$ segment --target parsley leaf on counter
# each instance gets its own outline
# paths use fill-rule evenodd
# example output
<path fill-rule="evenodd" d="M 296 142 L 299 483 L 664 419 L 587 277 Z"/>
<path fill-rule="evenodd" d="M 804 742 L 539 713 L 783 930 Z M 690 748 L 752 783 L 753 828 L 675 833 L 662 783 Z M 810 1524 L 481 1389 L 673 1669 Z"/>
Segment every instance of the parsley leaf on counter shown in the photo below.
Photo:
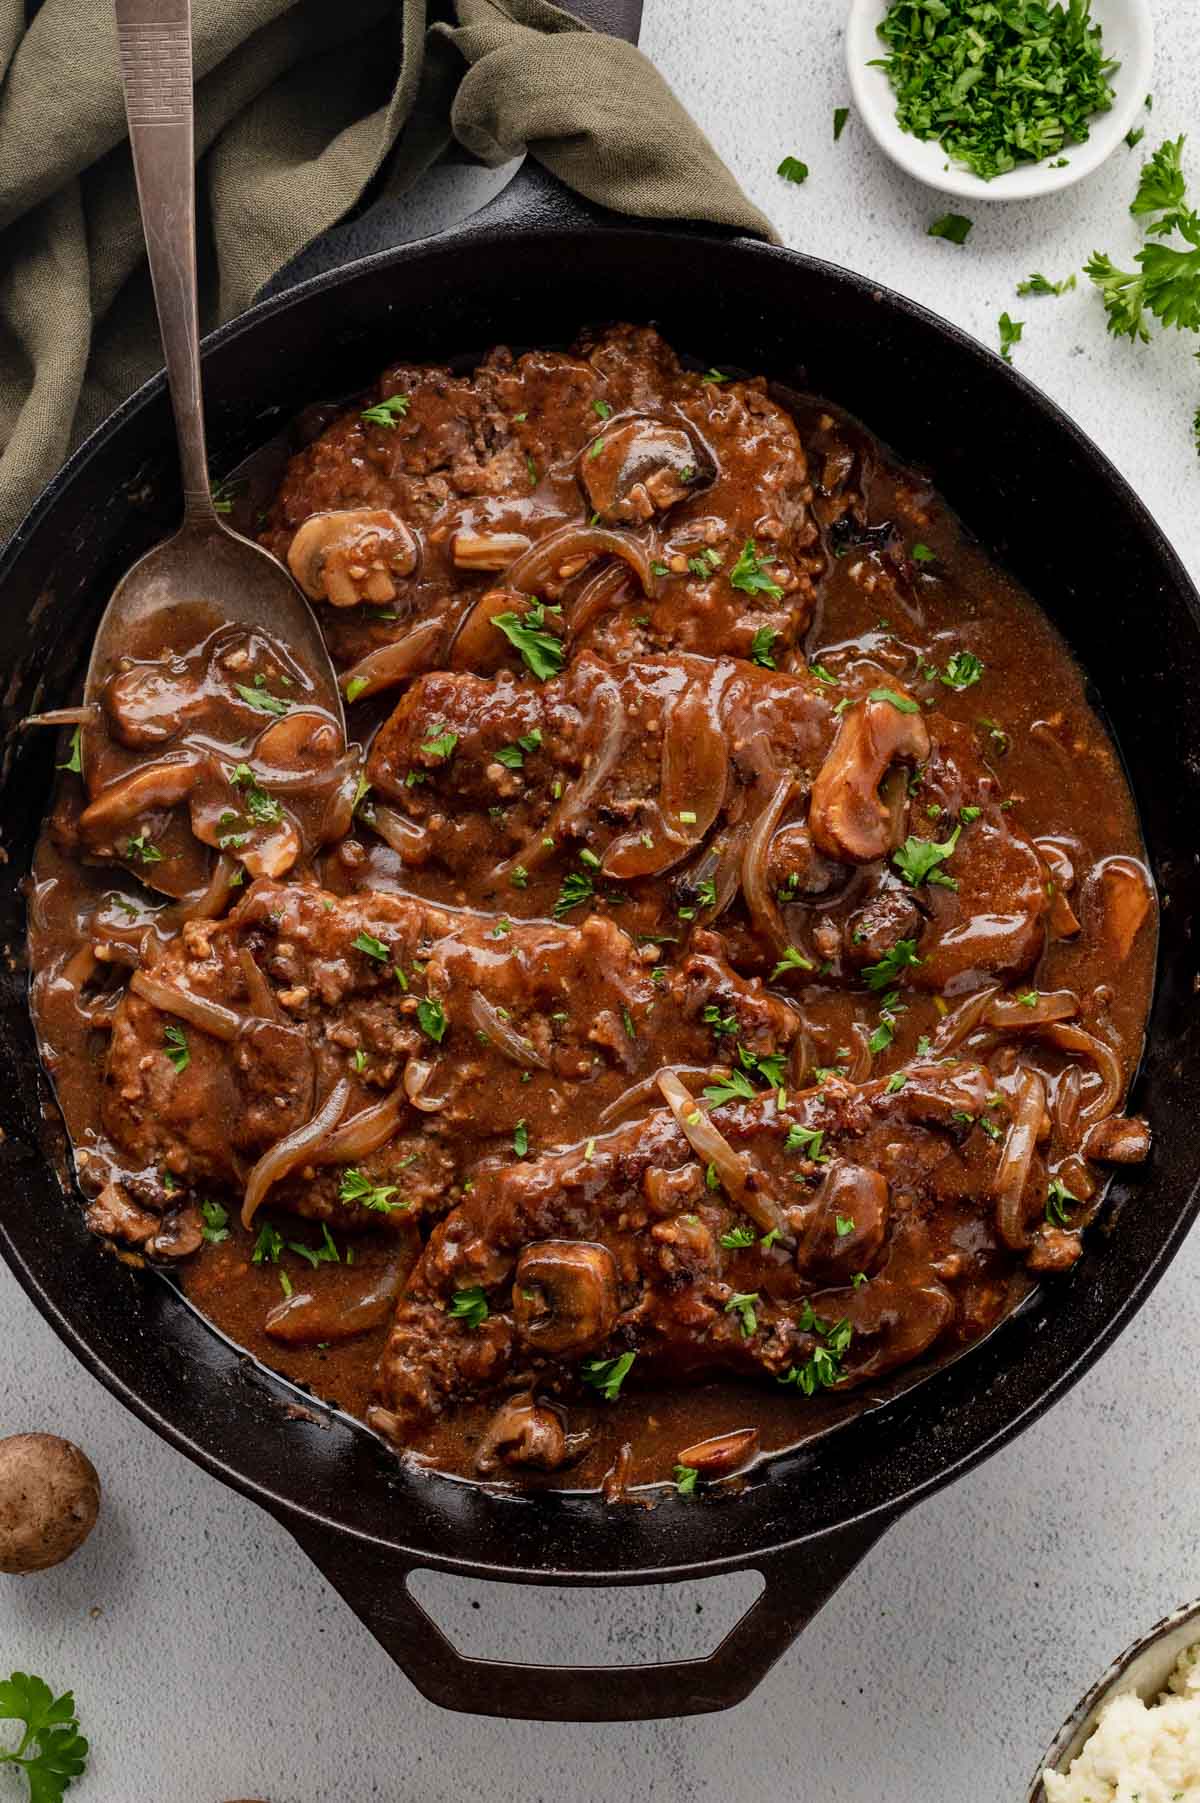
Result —
<path fill-rule="evenodd" d="M 973 227 L 973 221 L 964 215 L 952 213 L 948 213 L 931 223 L 927 230 L 927 235 L 949 241 L 960 246 L 964 244 Z"/>
<path fill-rule="evenodd" d="M 1023 338 L 1024 321 L 1013 321 L 1006 310 L 1000 315 L 998 323 L 1000 346 L 1000 353 L 1004 360 L 1011 364 L 1013 360 L 1011 353 L 1012 347 Z"/>
<path fill-rule="evenodd" d="M 1118 268 L 1107 253 L 1094 252 L 1084 270 L 1101 293 L 1111 334 L 1147 343 L 1151 341 L 1147 314 L 1163 325 L 1181 330 L 1200 330 L 1200 213 L 1188 206 L 1181 159 L 1185 137 L 1162 144 L 1144 166 L 1131 212 L 1136 216 L 1161 215 L 1146 227 L 1152 236 L 1163 239 L 1177 233 L 1190 249 L 1161 243 L 1147 243 L 1134 255 L 1135 271 Z"/>
<path fill-rule="evenodd" d="M 833 134 L 835 142 L 839 140 L 844 130 L 850 114 L 850 109 L 847 105 L 833 109 Z"/>
<path fill-rule="evenodd" d="M 1049 296 L 1059 296 L 1068 291 L 1075 289 L 1077 280 L 1074 272 L 1059 282 L 1052 282 L 1039 272 L 1034 272 L 1025 280 L 1018 283 L 1016 290 L 1018 297 L 1024 297 L 1032 295 Z"/>
<path fill-rule="evenodd" d="M 0 1749 L 0 1764 L 10 1764 L 23 1771 L 28 1783 L 30 1803 L 60 1803 L 70 1783 L 85 1771 L 89 1749 L 87 1740 L 80 1735 L 73 1692 L 68 1691 L 56 1698 L 42 1678 L 14 1670 L 6 1680 L 0 1680 L 0 1720 L 23 1723 L 23 1733 L 15 1748 Z"/>
<path fill-rule="evenodd" d="M 795 184 L 803 184 L 809 176 L 809 169 L 807 165 L 798 159 L 790 155 L 784 157 L 777 169 L 777 174 Z"/>

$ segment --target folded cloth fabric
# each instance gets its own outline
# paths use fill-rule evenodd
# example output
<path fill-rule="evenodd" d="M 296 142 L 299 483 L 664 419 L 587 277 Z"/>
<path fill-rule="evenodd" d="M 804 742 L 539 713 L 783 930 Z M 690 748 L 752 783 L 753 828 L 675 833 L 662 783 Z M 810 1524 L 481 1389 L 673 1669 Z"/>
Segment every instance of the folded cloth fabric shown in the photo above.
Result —
<path fill-rule="evenodd" d="M 703 219 L 770 237 L 774 235 L 657 72 L 631 44 L 592 31 L 548 0 L 453 0 L 453 19 L 432 19 L 438 0 L 193 0 L 202 328 L 235 315 L 312 240 L 356 207 L 409 186 L 454 136 L 482 161 L 502 164 L 527 150 L 570 186 L 597 203 L 645 217 Z M 161 364 L 125 129 L 111 0 L 46 0 L 27 26 L 25 0 L 0 0 L 0 542 L 16 527 L 33 498 L 82 437 Z"/>

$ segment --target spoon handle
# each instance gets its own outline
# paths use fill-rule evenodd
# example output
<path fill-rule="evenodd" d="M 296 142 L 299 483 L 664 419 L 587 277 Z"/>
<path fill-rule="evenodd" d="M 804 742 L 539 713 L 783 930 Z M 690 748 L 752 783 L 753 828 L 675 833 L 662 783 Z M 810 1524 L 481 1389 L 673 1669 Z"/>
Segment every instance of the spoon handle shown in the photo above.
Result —
<path fill-rule="evenodd" d="M 192 45 L 190 0 L 115 0 L 121 73 L 136 182 L 179 445 L 186 523 L 216 522 L 207 467 L 200 373 L 195 236 Z"/>

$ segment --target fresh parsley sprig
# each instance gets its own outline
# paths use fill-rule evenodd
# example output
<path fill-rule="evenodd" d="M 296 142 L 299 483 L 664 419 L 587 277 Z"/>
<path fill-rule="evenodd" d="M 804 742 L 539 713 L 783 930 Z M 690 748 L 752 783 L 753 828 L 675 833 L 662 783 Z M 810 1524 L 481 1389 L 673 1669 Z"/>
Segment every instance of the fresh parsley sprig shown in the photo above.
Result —
<path fill-rule="evenodd" d="M 0 1764 L 10 1764 L 24 1773 L 28 1786 L 30 1803 L 59 1803 L 71 1782 L 85 1771 L 89 1752 L 89 1742 L 80 1734 L 73 1693 L 68 1691 L 56 1697 L 42 1678 L 14 1670 L 7 1679 L 0 1681 L 0 1721 L 13 1721 L 23 1724 L 23 1732 L 17 1746 L 0 1750 Z"/>

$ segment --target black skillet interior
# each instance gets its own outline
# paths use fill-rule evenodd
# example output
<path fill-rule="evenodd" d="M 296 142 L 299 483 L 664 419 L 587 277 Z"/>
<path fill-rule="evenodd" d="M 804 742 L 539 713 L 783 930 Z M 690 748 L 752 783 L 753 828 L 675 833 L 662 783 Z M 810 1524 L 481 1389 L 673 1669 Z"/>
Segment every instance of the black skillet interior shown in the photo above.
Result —
<path fill-rule="evenodd" d="M 1047 608 L 1088 669 L 1128 761 L 1163 902 L 1160 976 L 1137 1103 L 1150 1109 L 1157 1147 L 1148 1172 L 1117 1179 L 1105 1216 L 1072 1276 L 1037 1293 L 983 1345 L 893 1401 L 753 1473 L 739 1495 L 614 1511 L 589 1498 L 524 1499 L 403 1472 L 363 1430 L 285 1418 L 293 1391 L 238 1356 L 157 1279 L 135 1275 L 98 1249 L 54 1169 L 25 1000 L 20 889 L 46 798 L 53 754 L 44 736 L 8 737 L 1 776 L 6 860 L 0 870 L 0 920 L 15 955 L 0 976 L 0 1113 L 4 1129 L 0 1248 L 50 1323 L 103 1382 L 174 1444 L 280 1516 L 425 1693 L 450 1706 L 501 1714 L 604 1720 L 722 1708 L 745 1693 L 898 1511 L 1015 1433 L 1075 1379 L 1143 1299 L 1200 1206 L 1195 1180 L 1200 1131 L 1189 1091 L 1200 1071 L 1200 1013 L 1193 1004 L 1192 919 L 1200 886 L 1193 838 L 1200 778 L 1200 601 L 1162 535 L 1112 467 L 1028 383 L 951 327 L 862 279 L 784 251 L 687 230 L 641 228 L 586 209 L 533 175 L 478 227 L 374 258 L 268 303 L 213 336 L 204 362 L 212 467 L 222 473 L 271 436 L 302 403 L 363 386 L 389 358 L 459 358 L 497 342 L 562 345 L 587 321 L 652 319 L 681 351 L 824 394 L 859 415 L 906 459 L 922 464 L 971 528 Z M 116 577 L 178 517 L 177 475 L 166 397 L 155 382 L 119 412 L 51 486 L 0 564 L 4 726 L 33 708 L 73 700 L 99 610 Z M 416 1565 L 525 1581 L 602 1583 L 675 1579 L 749 1565 L 768 1571 L 767 1592 L 713 1659 L 640 1671 L 547 1671 L 460 1660 L 410 1601 L 402 1579 Z"/>

